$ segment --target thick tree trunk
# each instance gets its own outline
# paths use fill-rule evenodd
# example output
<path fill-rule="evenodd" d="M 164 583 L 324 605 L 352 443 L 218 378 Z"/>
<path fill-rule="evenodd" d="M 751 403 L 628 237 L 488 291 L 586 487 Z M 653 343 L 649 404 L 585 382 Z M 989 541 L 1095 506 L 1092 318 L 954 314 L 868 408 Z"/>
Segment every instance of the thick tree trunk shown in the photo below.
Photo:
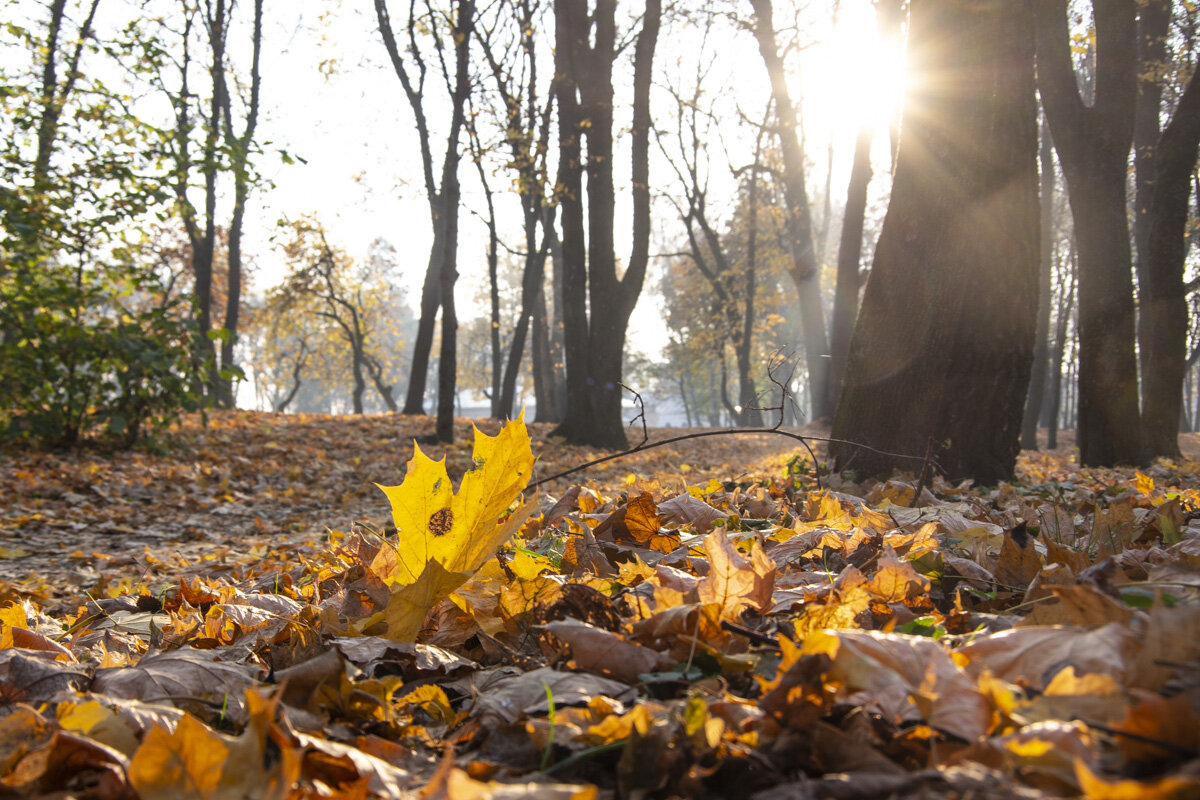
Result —
<path fill-rule="evenodd" d="M 1139 341 L 1142 366 L 1142 421 L 1143 443 L 1146 458 L 1179 456 L 1178 427 L 1182 412 L 1182 386 L 1187 367 L 1188 306 L 1183 280 L 1187 248 L 1186 235 L 1191 178 L 1196 165 L 1200 138 L 1200 69 L 1196 69 L 1156 147 L 1155 173 L 1144 262 L 1139 272 L 1140 314 Z"/>
<path fill-rule="evenodd" d="M 556 45 L 554 89 L 559 123 L 559 162 L 557 179 L 562 231 L 560 252 L 563 283 L 563 320 L 565 371 L 565 409 L 581 409 L 576 414 L 585 413 L 589 404 L 587 364 L 588 327 L 587 322 L 587 253 L 584 217 L 582 172 L 584 119 L 578 100 L 579 76 L 587 67 L 589 27 L 585 8 L 570 0 L 555 0 Z M 569 438 L 575 431 L 568 429 L 561 432 Z"/>
<path fill-rule="evenodd" d="M 1126 205 L 1126 168 L 1133 134 L 1136 91 L 1136 47 L 1135 0 L 1093 0 L 1096 34 L 1095 99 L 1089 107 L 1083 103 L 1072 64 L 1068 34 L 1066 0 L 1039 0 L 1033 3 L 1037 18 L 1038 84 L 1068 188 L 1079 254 L 1078 303 L 1079 321 L 1078 408 L 1077 442 L 1083 466 L 1104 466 L 1139 462 L 1142 458 L 1135 338 L 1136 334 L 1131 252 Z"/>
<path fill-rule="evenodd" d="M 1037 196 L 1037 134 L 1031 20 L 1026 2 L 991 0 L 964 5 L 916 0 L 911 9 L 909 58 L 913 68 L 892 196 L 853 339 L 832 436 L 889 453 L 835 443 L 830 450 L 838 468 L 870 473 L 898 469 L 916 470 L 930 440 L 945 446 L 936 452 L 938 468 L 951 478 L 971 477 L 985 484 L 1012 478 L 1019 446 L 1019 427 L 1029 376 L 1035 327 L 1038 235 Z M 902 459 L 888 453 L 911 454 L 915 459 Z"/>
<path fill-rule="evenodd" d="M 1049 333 L 1052 273 L 1054 268 L 1053 257 L 1053 228 L 1055 183 L 1053 149 L 1048 127 L 1043 123 L 1041 134 L 1040 155 L 1040 198 L 1041 226 L 1037 312 L 1037 321 L 1031 378 L 1022 425 L 1021 442 L 1022 449 L 1038 450 L 1037 435 L 1039 418 L 1045 403 L 1045 391 L 1049 361 Z"/>
<path fill-rule="evenodd" d="M 612 68 L 616 55 L 615 0 L 598 0 L 591 24 L 577 1 L 557 0 L 556 96 L 560 122 L 560 184 L 562 188 L 565 335 L 567 368 L 567 401 L 565 417 L 553 433 L 572 443 L 620 450 L 628 446 L 621 415 L 621 378 L 626 329 L 643 284 L 649 255 L 650 213 L 649 146 L 651 70 L 661 17 L 661 0 L 648 0 L 635 47 L 632 133 L 632 250 L 623 276 L 618 277 L 614 247 L 613 102 Z M 587 136 L 587 223 L 586 264 L 582 208 L 579 202 L 581 187 L 579 136 Z"/>
<path fill-rule="evenodd" d="M 863 123 L 858 131 L 848 187 L 839 246 L 831 334 L 830 390 L 834 406 L 839 398 L 852 336 L 858 311 L 858 300 L 861 283 L 862 244 L 868 187 L 872 176 L 871 155 L 874 128 L 872 123 Z"/>

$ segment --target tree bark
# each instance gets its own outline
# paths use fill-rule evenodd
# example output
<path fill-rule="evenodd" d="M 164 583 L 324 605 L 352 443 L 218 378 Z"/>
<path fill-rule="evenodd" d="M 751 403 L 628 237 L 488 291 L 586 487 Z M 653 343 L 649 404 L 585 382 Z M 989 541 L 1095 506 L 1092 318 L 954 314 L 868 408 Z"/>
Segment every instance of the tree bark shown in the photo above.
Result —
<path fill-rule="evenodd" d="M 1200 69 L 1196 69 L 1155 148 L 1154 182 L 1150 207 L 1145 257 L 1139 269 L 1139 342 L 1142 367 L 1142 431 L 1145 458 L 1174 457 L 1180 454 L 1178 442 L 1179 422 L 1182 412 L 1182 385 L 1186 373 L 1188 318 L 1187 296 L 1183 280 L 1187 249 L 1186 232 L 1191 181 L 1200 145 Z"/>
<path fill-rule="evenodd" d="M 813 226 L 805 182 L 804 157 L 798 134 L 797 115 L 787 86 L 783 60 L 778 53 L 771 0 L 751 0 L 755 18 L 754 29 L 760 53 L 769 76 L 779 129 L 778 133 L 784 168 L 783 180 L 787 207 L 787 224 L 792 259 L 789 273 L 797 290 L 814 420 L 832 415 L 829 374 L 829 342 L 826 331 L 820 285 L 820 270 L 813 239 Z"/>
<path fill-rule="evenodd" d="M 234 183 L 234 203 L 228 236 L 228 269 L 226 307 L 223 326 L 227 332 L 221 343 L 220 373 L 216 393 L 217 402 L 222 408 L 235 408 L 234 376 L 229 372 L 235 368 L 235 349 L 239 324 L 243 261 L 241 245 L 246 207 L 250 189 L 249 159 L 258 120 L 261 88 L 260 61 L 262 45 L 262 22 L 263 0 L 255 0 L 252 33 L 252 56 L 250 96 L 247 103 L 245 126 L 240 136 L 235 136 L 232 124 L 232 104 L 225 76 L 221 73 L 225 146 L 229 149 Z"/>
<path fill-rule="evenodd" d="M 1136 91 L 1136 47 L 1135 0 L 1094 0 L 1096 58 L 1094 102 L 1088 107 L 1080 95 L 1070 53 L 1066 0 L 1039 0 L 1033 3 L 1037 18 L 1038 86 L 1067 184 L 1079 254 L 1078 303 L 1079 322 L 1078 407 L 1077 441 L 1083 466 L 1109 466 L 1142 461 L 1135 338 L 1136 334 L 1132 276 L 1132 260 L 1126 204 L 1127 161 L 1133 134 Z"/>
<path fill-rule="evenodd" d="M 1167 37 L 1171 13 L 1171 0 L 1144 0 L 1139 5 L 1137 33 L 1137 92 L 1134 127 L 1134 238 L 1139 272 L 1148 256 L 1151 200 L 1155 179 L 1155 155 L 1161 130 L 1160 119 L 1163 89 L 1163 77 L 1167 64 Z"/>
<path fill-rule="evenodd" d="M 424 415 L 424 399 L 437 312 L 448 300 L 444 295 L 448 275 L 453 274 L 456 280 L 458 189 L 459 142 L 465 119 L 465 104 L 470 87 L 467 66 L 475 9 L 472 0 L 454 0 L 457 8 L 454 39 L 455 77 L 443 76 L 454 85 L 450 98 L 451 114 L 439 185 L 434 173 L 430 134 L 424 104 L 424 80 L 413 82 L 395 38 L 385 0 L 375 0 L 376 18 L 391 64 L 401 83 L 413 113 L 419 140 L 422 167 L 433 232 L 433 242 L 422 287 L 418 325 L 410 368 L 410 377 L 402 414 Z M 410 46 L 405 50 L 417 63 L 418 75 L 423 79 L 426 67 L 416 43 L 418 24 L 410 8 L 408 27 Z M 442 414 L 442 402 L 439 393 L 439 419 Z M 439 387 L 444 378 L 439 365 Z M 452 396 L 449 414 L 454 413 Z M 443 333 L 447 323 L 443 320 Z"/>
<path fill-rule="evenodd" d="M 1027 2 L 987 0 L 966 5 L 917 0 L 911 6 L 909 56 L 912 70 L 892 196 L 851 345 L 844 386 L 833 427 L 834 438 L 870 445 L 876 452 L 836 443 L 829 448 L 838 469 L 852 468 L 865 473 L 918 468 L 929 441 L 945 445 L 936 453 L 938 469 L 951 478 L 971 477 L 984 484 L 1012 478 L 1019 446 L 1020 421 L 1029 377 L 1035 327 L 1038 235 L 1037 196 L 1037 135 L 1031 16 Z"/>
<path fill-rule="evenodd" d="M 1037 312 L 1037 321 L 1031 378 L 1022 425 L 1021 442 L 1022 449 L 1038 450 L 1037 437 L 1039 418 L 1044 405 L 1047 374 L 1049 366 L 1049 333 L 1052 271 L 1054 267 L 1053 256 L 1053 227 L 1055 180 L 1053 154 L 1053 146 L 1048 127 L 1043 123 L 1041 134 L 1040 153 L 1040 198 L 1041 228 Z"/>
<path fill-rule="evenodd" d="M 662 13 L 661 0 L 648 0 L 635 47 L 632 132 L 632 250 L 623 276 L 618 277 L 614 246 L 613 113 L 614 94 L 612 74 L 616 51 L 615 0 L 598 0 L 592 20 L 577 0 L 556 0 L 556 96 L 560 117 L 560 179 L 563 226 L 565 339 L 567 368 L 567 413 L 552 435 L 564 436 L 568 442 L 610 449 L 625 449 L 627 442 L 621 415 L 621 383 L 626 327 L 643 285 L 649 256 L 650 215 L 649 148 L 651 70 Z M 579 201 L 582 183 L 579 136 L 587 139 L 587 240 L 585 245 L 582 205 Z"/>
<path fill-rule="evenodd" d="M 851 340 L 858 311 L 858 299 L 862 281 L 861 274 L 862 244 L 868 187 L 872 176 L 871 153 L 873 138 L 873 123 L 862 123 L 857 135 L 843 218 L 843 224 L 839 245 L 831 334 L 830 393 L 835 407 L 840 396 Z"/>

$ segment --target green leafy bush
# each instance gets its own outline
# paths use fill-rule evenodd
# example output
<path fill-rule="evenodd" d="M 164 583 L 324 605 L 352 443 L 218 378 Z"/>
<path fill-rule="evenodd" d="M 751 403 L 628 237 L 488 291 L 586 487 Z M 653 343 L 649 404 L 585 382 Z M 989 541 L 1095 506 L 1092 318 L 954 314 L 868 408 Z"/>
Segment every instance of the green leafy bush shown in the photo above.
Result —
<path fill-rule="evenodd" d="M 193 332 L 176 301 L 160 301 L 167 295 L 154 277 L 132 275 L 117 267 L 93 272 L 42 267 L 34 270 L 9 270 L 0 280 L 0 438 L 32 440 L 52 446 L 68 446 L 86 439 L 101 439 L 120 446 L 131 446 L 150 428 L 161 428 L 198 404 L 189 345 Z"/>

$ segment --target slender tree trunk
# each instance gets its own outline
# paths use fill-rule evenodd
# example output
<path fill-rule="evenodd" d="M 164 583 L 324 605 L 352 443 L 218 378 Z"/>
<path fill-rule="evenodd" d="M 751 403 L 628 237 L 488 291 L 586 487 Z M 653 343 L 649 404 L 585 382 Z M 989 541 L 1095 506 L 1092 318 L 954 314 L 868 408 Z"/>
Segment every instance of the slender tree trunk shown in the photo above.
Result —
<path fill-rule="evenodd" d="M 677 380 L 680 398 L 684 408 L 686 427 L 693 427 L 691 408 L 689 401 L 687 386 L 685 380 L 684 373 L 681 372 Z"/>
<path fill-rule="evenodd" d="M 493 198 L 482 163 L 482 152 L 475 156 L 484 190 L 488 209 L 488 246 L 487 255 L 490 309 L 490 320 L 489 341 L 491 353 L 491 379 L 490 416 L 494 419 L 503 419 L 508 417 L 511 398 L 506 408 L 502 393 L 503 384 L 502 375 L 505 370 L 501 341 L 501 311 L 498 268 L 498 254 L 499 240 Z M 522 318 L 517 327 L 521 327 Z"/>
<path fill-rule="evenodd" d="M 435 204 L 439 207 L 434 219 L 439 220 L 434 229 L 434 238 L 422 287 L 417 331 L 414 341 L 409 380 L 405 401 L 401 413 L 407 415 L 425 415 L 424 400 L 437 313 L 441 303 L 441 289 L 440 268 L 445 259 L 445 251 L 454 244 L 446 244 L 440 220 L 447 212 L 439 196 Z"/>
<path fill-rule="evenodd" d="M 457 319 L 453 292 L 457 277 L 457 251 L 460 193 L 458 170 L 460 160 L 459 141 L 465 121 L 465 107 L 470 86 L 469 51 L 475 8 L 473 0 L 458 0 L 454 34 L 456 63 L 452 115 L 441 181 L 445 215 L 445 247 L 440 268 L 440 289 L 442 312 L 441 337 L 438 374 L 438 399 L 436 433 L 439 442 L 450 443 L 454 440 L 454 418 L 457 370 L 456 350 L 457 340 Z"/>
<path fill-rule="evenodd" d="M 445 443 L 454 442 L 454 417 L 456 392 L 456 346 L 457 320 L 453 290 L 458 275 L 452 263 L 444 274 L 442 286 L 443 295 L 442 308 L 441 340 L 439 356 L 437 413 L 435 430 L 438 441 Z"/>
<path fill-rule="evenodd" d="M 543 420 L 543 403 L 548 403 L 549 384 L 554 378 L 550 371 L 549 338 L 545 293 L 543 289 L 537 296 L 530 323 L 531 329 L 530 345 L 531 353 L 531 370 L 533 378 L 537 420 Z"/>
<path fill-rule="evenodd" d="M 1076 268 L 1077 256 L 1072 243 L 1067 261 L 1069 271 L 1063 291 L 1062 299 L 1057 310 L 1054 353 L 1052 359 L 1051 377 L 1052 383 L 1047 415 L 1048 419 L 1048 449 L 1053 450 L 1057 448 L 1057 434 L 1059 430 L 1064 378 L 1063 369 L 1070 319 L 1074 304 L 1077 269 Z"/>
<path fill-rule="evenodd" d="M 1131 252 L 1126 204 L 1126 167 L 1133 134 L 1136 91 L 1136 45 L 1135 0 L 1093 0 L 1096 34 L 1095 98 L 1090 106 L 1083 104 L 1072 63 L 1068 33 L 1066 0 L 1039 0 L 1033 4 L 1037 16 L 1038 84 L 1068 188 L 1080 261 L 1078 286 L 1079 340 L 1077 441 L 1083 466 L 1105 466 L 1142 460 L 1135 343 L 1136 333 Z"/>
<path fill-rule="evenodd" d="M 197 312 L 198 341 L 197 345 L 208 373 L 205 392 L 211 402 L 217 402 L 221 382 L 220 371 L 213 342 L 208 339 L 212 326 L 213 286 L 217 236 L 216 223 L 217 185 L 220 170 L 220 119 L 226 99 L 224 74 L 228 16 L 226 0 L 206 3 L 206 17 L 211 57 L 209 72 L 212 94 L 209 105 L 209 123 L 205 132 L 202 167 L 204 186 L 204 230 L 198 247 L 193 247 L 193 265 Z"/>
<path fill-rule="evenodd" d="M 1026 2 L 983 0 L 970 6 L 921 0 L 911 5 L 909 57 L 913 69 L 892 196 L 852 341 L 843 390 L 833 428 L 833 437 L 915 457 L 909 460 L 835 443 L 829 447 L 838 469 L 851 467 L 866 473 L 917 468 L 930 441 L 949 443 L 937 455 L 938 466 L 951 478 L 971 477 L 985 484 L 1012 478 L 1019 446 L 1020 420 L 1029 378 L 1035 326 L 1038 246 L 1036 101 L 1034 91 L 1032 21 Z"/>
<path fill-rule="evenodd" d="M 361 342 L 355 341 L 351 346 L 353 387 L 352 394 L 352 409 L 354 414 L 359 415 L 364 414 L 363 398 L 365 393 L 366 385 L 364 374 L 364 355 Z"/>
<path fill-rule="evenodd" d="M 306 343 L 302 341 L 300 349 L 292 369 L 292 385 L 286 396 L 281 400 L 274 404 L 274 412 L 279 413 L 284 412 L 294 399 L 301 387 L 303 370 L 310 352 Z"/>
<path fill-rule="evenodd" d="M 235 366 L 235 351 L 238 335 L 243 267 L 243 259 L 241 246 L 246 205 L 250 189 L 249 159 L 257 124 L 260 103 L 263 0 L 255 0 L 253 13 L 251 83 L 249 100 L 247 104 L 245 128 L 240 136 L 235 136 L 232 125 L 232 104 L 224 74 L 221 75 L 225 140 L 232 161 L 231 170 L 234 181 L 234 204 L 228 236 L 228 267 L 226 308 L 223 326 L 229 334 L 221 342 L 221 372 L 217 395 L 218 403 L 225 408 L 235 408 L 234 379 L 230 372 Z"/>
<path fill-rule="evenodd" d="M 783 180 L 787 207 L 787 224 L 792 258 L 789 273 L 797 289 L 809 381 L 812 391 L 812 414 L 815 419 L 830 417 L 833 410 L 829 392 L 829 344 L 826 332 L 820 285 L 820 271 L 814 243 L 811 210 L 807 194 L 803 154 L 798 134 L 797 115 L 787 86 L 785 69 L 777 48 L 771 0 L 751 0 L 755 18 L 754 27 L 760 53 L 769 76 L 779 129 L 780 148 L 784 164 Z"/>
<path fill-rule="evenodd" d="M 540 208 L 527 208 L 525 225 L 526 237 L 526 261 L 523 272 L 522 299 L 521 314 L 515 327 L 501 386 L 501 401 L 499 410 L 503 417 L 511 417 L 515 400 L 517 378 L 519 374 L 529 330 L 540 301 L 544 307 L 542 287 L 544 280 L 544 268 L 549 243 L 545 236 L 540 247 L 536 242 L 537 219 L 541 216 Z"/>
<path fill-rule="evenodd" d="M 758 393 L 750 369 L 751 365 L 754 324 L 756 317 L 758 212 L 759 199 L 758 170 L 751 171 L 748 204 L 748 224 L 745 271 L 745 283 L 743 289 L 743 314 L 738 356 L 740 403 L 744 409 L 752 409 L 752 413 L 746 417 L 749 425 L 760 426 L 764 425 Z M 755 165 L 756 169 L 761 155 L 761 136 L 756 144 Z"/>
<path fill-rule="evenodd" d="M 859 129 L 856 141 L 839 245 L 831 337 L 830 390 L 835 407 L 840 394 L 852 335 L 858 311 L 858 299 L 861 283 L 862 244 L 868 185 L 872 177 L 871 154 L 874 128 L 872 123 L 863 123 Z"/>
<path fill-rule="evenodd" d="M 364 365 L 379 396 L 389 412 L 397 413 L 399 409 L 395 399 L 392 387 L 384 379 L 384 371 L 382 366 L 375 357 L 364 352 Z"/>
<path fill-rule="evenodd" d="M 543 209 L 543 230 L 548 240 L 548 255 L 551 261 L 551 295 L 548 300 L 545 288 L 539 294 L 534 316 L 533 353 L 535 384 L 536 419 L 540 422 L 560 422 L 565 414 L 566 392 L 564 367 L 563 284 L 563 250 L 555 225 L 555 209 L 549 206 Z"/>
<path fill-rule="evenodd" d="M 1054 266 L 1053 255 L 1053 227 L 1055 180 L 1052 143 L 1047 125 L 1043 124 L 1041 132 L 1040 157 L 1040 197 L 1041 229 L 1037 313 L 1037 326 L 1029 391 L 1022 423 L 1021 444 L 1023 449 L 1038 450 L 1037 437 L 1039 416 L 1044 405 L 1047 374 L 1049 366 L 1049 338 L 1051 279 Z"/>
<path fill-rule="evenodd" d="M 410 377 L 402 414 L 424 415 L 424 399 L 438 307 L 454 300 L 443 295 L 451 274 L 456 278 L 458 187 L 459 142 L 465 119 L 465 106 L 470 85 L 467 64 L 474 23 L 475 6 L 472 0 L 455 0 L 455 26 L 454 35 L 455 77 L 443 76 L 454 85 L 450 99 L 451 116 L 442 166 L 440 189 L 434 174 L 433 160 L 423 94 L 424 82 L 412 82 L 392 29 L 386 0 L 375 0 L 376 18 L 392 66 L 403 87 L 414 116 L 421 152 L 421 161 L 434 238 L 422 288 L 418 325 L 410 368 Z M 411 41 L 415 41 L 417 23 L 410 10 L 408 25 Z M 424 74 L 425 65 L 414 45 L 407 52 L 418 61 L 418 69 Z M 445 380 L 443 359 L 439 358 L 439 385 Z M 443 403 L 439 392 L 439 421 Z M 448 179 L 453 179 L 454 187 L 448 186 Z M 443 313 L 443 333 L 447 325 Z M 450 397 L 452 414 L 454 397 Z"/>

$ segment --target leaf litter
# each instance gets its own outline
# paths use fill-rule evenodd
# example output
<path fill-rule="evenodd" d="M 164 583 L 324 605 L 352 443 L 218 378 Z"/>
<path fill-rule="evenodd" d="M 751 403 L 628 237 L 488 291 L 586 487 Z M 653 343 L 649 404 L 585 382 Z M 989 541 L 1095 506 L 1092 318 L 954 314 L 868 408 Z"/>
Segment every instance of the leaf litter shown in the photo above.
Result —
<path fill-rule="evenodd" d="M 445 447 L 404 451 L 429 421 L 393 417 L 332 418 L 236 413 L 187 423 L 160 452 L 110 454 L 0 453 L 0 782 L 5 796 L 103 798 L 1015 797 L 1184 798 L 1200 796 L 1200 468 L 1193 460 L 1161 461 L 1146 470 L 1079 470 L 1063 452 L 1022 454 L 1017 482 L 987 488 L 934 481 L 917 499 L 912 475 L 881 481 L 823 474 L 785 439 L 731 437 L 645 452 L 528 491 L 528 481 L 586 461 L 594 454 L 545 440 L 546 427 L 514 422 Z"/>

